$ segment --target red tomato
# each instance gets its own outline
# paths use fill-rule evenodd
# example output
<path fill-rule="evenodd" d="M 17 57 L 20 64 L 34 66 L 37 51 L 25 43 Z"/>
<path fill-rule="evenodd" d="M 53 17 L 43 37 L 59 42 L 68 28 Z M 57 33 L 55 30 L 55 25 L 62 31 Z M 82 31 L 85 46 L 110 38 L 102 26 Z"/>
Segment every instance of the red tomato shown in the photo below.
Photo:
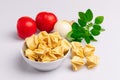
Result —
<path fill-rule="evenodd" d="M 56 18 L 55 14 L 48 12 L 41 12 L 37 14 L 36 19 L 37 28 L 41 31 L 45 31 L 49 32 L 53 30 L 54 26 L 54 25 L 57 21 L 57 16 Z"/>
<path fill-rule="evenodd" d="M 27 37 L 31 36 L 32 34 L 36 33 L 36 29 L 37 29 L 35 21 L 31 18 L 26 16 L 19 18 L 17 22 L 17 32 L 19 36 L 20 37 L 24 39 Z"/>

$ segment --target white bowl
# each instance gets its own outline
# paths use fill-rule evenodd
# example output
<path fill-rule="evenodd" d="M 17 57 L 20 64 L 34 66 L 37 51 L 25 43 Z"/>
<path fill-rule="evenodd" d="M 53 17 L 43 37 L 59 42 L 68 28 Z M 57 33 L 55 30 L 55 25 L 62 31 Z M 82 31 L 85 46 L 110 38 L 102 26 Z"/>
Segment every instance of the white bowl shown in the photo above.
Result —
<path fill-rule="evenodd" d="M 57 68 L 62 65 L 63 61 L 68 57 L 70 53 L 70 48 L 67 53 L 64 57 L 54 61 L 48 62 L 41 62 L 33 61 L 25 57 L 24 53 L 25 47 L 25 43 L 22 48 L 21 53 L 23 58 L 28 64 L 37 69 L 43 71 L 48 71 L 53 70 Z"/>

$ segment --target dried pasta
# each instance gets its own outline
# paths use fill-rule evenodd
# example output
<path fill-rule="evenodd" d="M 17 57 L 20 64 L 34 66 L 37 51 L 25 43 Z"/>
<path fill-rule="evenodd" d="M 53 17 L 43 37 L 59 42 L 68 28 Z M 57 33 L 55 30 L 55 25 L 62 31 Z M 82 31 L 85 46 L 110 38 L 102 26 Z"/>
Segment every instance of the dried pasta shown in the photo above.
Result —
<path fill-rule="evenodd" d="M 99 57 L 94 55 L 90 56 L 86 58 L 87 62 L 86 64 L 89 69 L 95 67 L 99 62 Z"/>
<path fill-rule="evenodd" d="M 79 42 L 73 42 L 71 43 L 72 45 L 72 56 L 78 56 L 82 58 L 84 58 L 83 49 L 82 44 Z"/>
<path fill-rule="evenodd" d="M 79 56 L 74 56 L 71 61 L 73 67 L 72 67 L 74 71 L 78 71 L 85 63 L 83 59 L 84 58 L 77 57 Z"/>
<path fill-rule="evenodd" d="M 34 61 L 45 62 L 50 62 L 61 58 L 65 56 L 68 51 L 71 47 L 71 44 L 66 40 L 61 37 L 58 32 L 50 33 L 49 34 L 45 31 L 41 31 L 38 35 L 32 35 L 32 36 L 25 39 L 25 42 L 27 49 L 25 49 L 25 56 L 29 59 Z"/>

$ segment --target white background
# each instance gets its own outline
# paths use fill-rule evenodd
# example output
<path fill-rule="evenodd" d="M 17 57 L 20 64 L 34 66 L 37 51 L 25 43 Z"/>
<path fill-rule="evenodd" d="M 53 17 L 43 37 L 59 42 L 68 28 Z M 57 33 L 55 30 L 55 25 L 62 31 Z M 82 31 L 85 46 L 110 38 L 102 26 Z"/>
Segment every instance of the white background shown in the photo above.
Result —
<path fill-rule="evenodd" d="M 119 37 L 120 31 L 120 1 L 118 0 L 0 0 L 0 80 L 120 80 L 119 74 L 120 70 L 120 47 L 119 49 L 120 43 L 120 35 Z M 96 68 L 89 70 L 85 67 L 83 67 L 80 71 L 74 72 L 71 69 L 71 67 L 69 59 L 66 60 L 61 67 L 56 70 L 49 72 L 41 72 L 34 69 L 25 62 L 22 58 L 20 52 L 21 47 L 24 40 L 20 39 L 17 35 L 16 31 L 16 27 L 17 19 L 22 16 L 29 16 L 33 18 L 34 19 L 38 12 L 45 11 L 47 11 L 55 13 L 59 20 L 75 20 L 77 21 L 79 11 L 84 11 L 88 9 L 89 7 L 97 17 L 97 15 L 103 15 L 105 18 L 104 23 L 102 24 L 106 31 L 102 33 L 98 38 L 97 36 L 98 42 L 92 44 L 97 47 L 96 48 L 95 54 L 99 56 L 100 58 L 100 63 Z"/>

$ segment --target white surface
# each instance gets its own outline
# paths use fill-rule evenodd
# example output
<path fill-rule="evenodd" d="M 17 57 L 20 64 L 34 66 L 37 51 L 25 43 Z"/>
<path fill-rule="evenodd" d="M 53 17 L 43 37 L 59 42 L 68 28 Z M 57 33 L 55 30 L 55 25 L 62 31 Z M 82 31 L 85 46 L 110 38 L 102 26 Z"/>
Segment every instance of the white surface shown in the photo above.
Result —
<path fill-rule="evenodd" d="M 119 74 L 120 72 L 120 53 L 119 49 L 120 41 L 120 35 L 119 37 L 120 31 L 120 1 L 118 0 L 0 0 L 0 28 L 1 26 L 0 33 L 0 50 L 1 48 L 0 57 L 0 80 L 120 80 Z M 62 66 L 58 69 L 54 71 L 50 72 L 41 72 L 34 69 L 27 64 L 26 63 L 22 58 L 20 54 L 20 48 L 21 50 L 23 40 L 19 39 L 17 35 L 16 34 L 16 22 L 18 18 L 25 15 L 35 18 L 36 14 L 41 11 L 50 11 L 55 13 L 59 19 L 73 20 L 77 20 L 77 15 L 78 11 L 84 11 L 89 8 L 92 9 L 95 15 L 101 15 L 105 16 L 105 20 L 103 24 L 103 25 L 106 30 L 106 31 L 102 33 L 98 38 L 97 36 L 98 42 L 94 43 L 92 43 L 95 47 L 96 45 L 96 50 L 95 54 L 99 56 L 100 58 L 100 63 L 96 68 L 89 70 L 85 67 L 79 71 L 77 72 L 73 72 L 70 67 L 70 63 L 69 59 L 66 60 Z"/>

